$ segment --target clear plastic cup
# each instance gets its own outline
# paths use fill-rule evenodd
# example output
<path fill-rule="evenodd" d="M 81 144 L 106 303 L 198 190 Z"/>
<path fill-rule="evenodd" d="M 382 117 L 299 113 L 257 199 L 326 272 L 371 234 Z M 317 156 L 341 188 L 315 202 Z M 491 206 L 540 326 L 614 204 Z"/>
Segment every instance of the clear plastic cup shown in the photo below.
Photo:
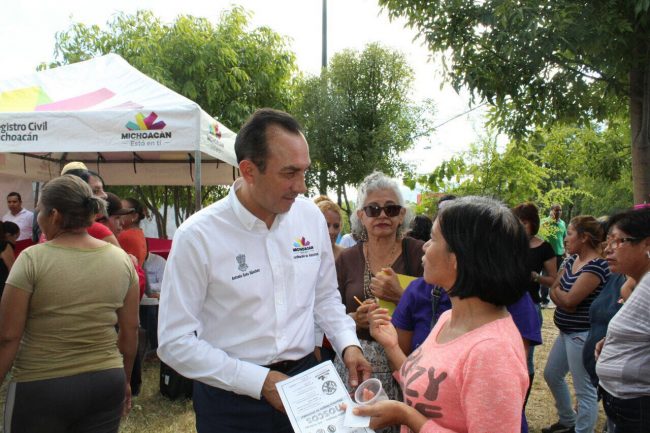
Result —
<path fill-rule="evenodd" d="M 384 400 L 388 400 L 388 396 L 384 390 L 382 384 L 380 380 L 375 378 L 370 378 L 365 381 L 358 386 L 355 392 L 354 397 L 356 403 L 362 405 L 366 405 L 375 403 Z M 367 390 L 369 393 L 363 393 Z M 367 396 L 370 395 L 370 398 L 363 396 Z"/>

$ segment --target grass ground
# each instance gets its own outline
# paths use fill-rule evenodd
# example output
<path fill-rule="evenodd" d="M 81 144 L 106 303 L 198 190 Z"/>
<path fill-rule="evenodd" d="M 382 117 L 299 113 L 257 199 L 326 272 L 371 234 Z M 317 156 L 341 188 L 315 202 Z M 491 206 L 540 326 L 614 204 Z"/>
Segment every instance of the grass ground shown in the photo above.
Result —
<path fill-rule="evenodd" d="M 191 400 L 170 401 L 159 393 L 159 364 L 155 362 L 145 362 L 143 376 L 143 387 L 140 395 L 134 399 L 133 408 L 130 414 L 122 423 L 119 433 L 188 433 L 195 432 L 194 417 Z M 543 370 L 549 350 L 557 334 L 557 330 L 553 324 L 552 319 L 553 310 L 544 310 L 543 338 L 545 343 L 536 349 L 535 355 L 536 375 L 527 408 L 527 417 L 531 433 L 540 433 L 542 428 L 557 421 L 555 410 L 552 397 L 543 379 Z M 596 432 L 601 432 L 604 422 L 604 415 L 601 407 Z"/>
<path fill-rule="evenodd" d="M 186 433 L 195 432 L 193 411 L 191 401 L 186 400 L 172 402 L 161 396 L 158 390 L 158 363 L 145 363 L 143 378 L 143 389 L 140 396 L 134 400 L 134 407 L 130 415 L 121 426 L 120 433 Z M 536 349 L 535 355 L 536 375 L 527 408 L 527 417 L 531 433 L 540 433 L 541 429 L 557 421 L 555 409 L 552 397 L 543 379 L 543 370 L 549 350 L 557 334 L 557 330 L 552 321 L 553 310 L 548 309 L 543 311 L 544 316 L 543 333 L 544 344 Z M 596 432 L 602 431 L 604 416 L 601 407 Z"/>

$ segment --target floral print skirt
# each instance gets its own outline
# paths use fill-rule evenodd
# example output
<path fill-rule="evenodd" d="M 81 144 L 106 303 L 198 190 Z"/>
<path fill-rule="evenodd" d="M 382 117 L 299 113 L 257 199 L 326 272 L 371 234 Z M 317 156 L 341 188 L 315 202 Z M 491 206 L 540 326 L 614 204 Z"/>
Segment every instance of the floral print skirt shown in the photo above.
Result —
<path fill-rule="evenodd" d="M 384 389 L 389 399 L 403 401 L 401 389 L 399 385 L 394 378 L 383 347 L 375 341 L 372 341 L 360 339 L 361 347 L 366 358 L 372 366 L 373 372 L 373 376 L 381 381 Z M 345 385 L 348 387 L 348 391 L 351 391 L 348 379 L 348 371 L 340 357 L 336 356 L 334 364 Z M 391 426 L 376 431 L 376 433 L 399 433 L 401 426 Z"/>

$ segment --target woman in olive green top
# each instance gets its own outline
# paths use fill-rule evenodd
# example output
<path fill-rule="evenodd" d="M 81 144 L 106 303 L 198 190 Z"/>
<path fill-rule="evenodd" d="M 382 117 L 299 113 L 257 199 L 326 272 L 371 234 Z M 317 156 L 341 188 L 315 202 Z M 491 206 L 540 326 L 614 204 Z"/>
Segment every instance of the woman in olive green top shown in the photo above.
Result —
<path fill-rule="evenodd" d="M 104 200 L 94 197 L 88 184 L 73 176 L 65 175 L 50 182 L 44 187 L 38 206 L 38 224 L 49 241 L 29 248 L 21 253 L 10 272 L 0 306 L 0 379 L 4 377 L 13 364 L 13 380 L 9 387 L 5 411 L 5 432 L 117 432 L 121 415 L 130 408 L 129 378 L 137 343 L 139 290 L 137 275 L 130 259 L 121 249 L 90 236 L 86 230 L 96 215 L 104 210 Z"/>

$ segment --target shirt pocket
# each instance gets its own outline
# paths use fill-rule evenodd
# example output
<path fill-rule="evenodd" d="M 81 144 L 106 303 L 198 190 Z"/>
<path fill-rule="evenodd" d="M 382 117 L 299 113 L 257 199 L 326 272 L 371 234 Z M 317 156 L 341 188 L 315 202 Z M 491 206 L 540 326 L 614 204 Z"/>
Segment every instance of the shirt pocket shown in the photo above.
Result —
<path fill-rule="evenodd" d="M 293 269 L 294 273 L 293 277 L 292 292 L 290 295 L 295 303 L 300 308 L 310 308 L 313 306 L 315 294 L 315 288 L 318 283 L 321 262 L 319 257 L 312 257 L 304 259 L 294 259 Z"/>

